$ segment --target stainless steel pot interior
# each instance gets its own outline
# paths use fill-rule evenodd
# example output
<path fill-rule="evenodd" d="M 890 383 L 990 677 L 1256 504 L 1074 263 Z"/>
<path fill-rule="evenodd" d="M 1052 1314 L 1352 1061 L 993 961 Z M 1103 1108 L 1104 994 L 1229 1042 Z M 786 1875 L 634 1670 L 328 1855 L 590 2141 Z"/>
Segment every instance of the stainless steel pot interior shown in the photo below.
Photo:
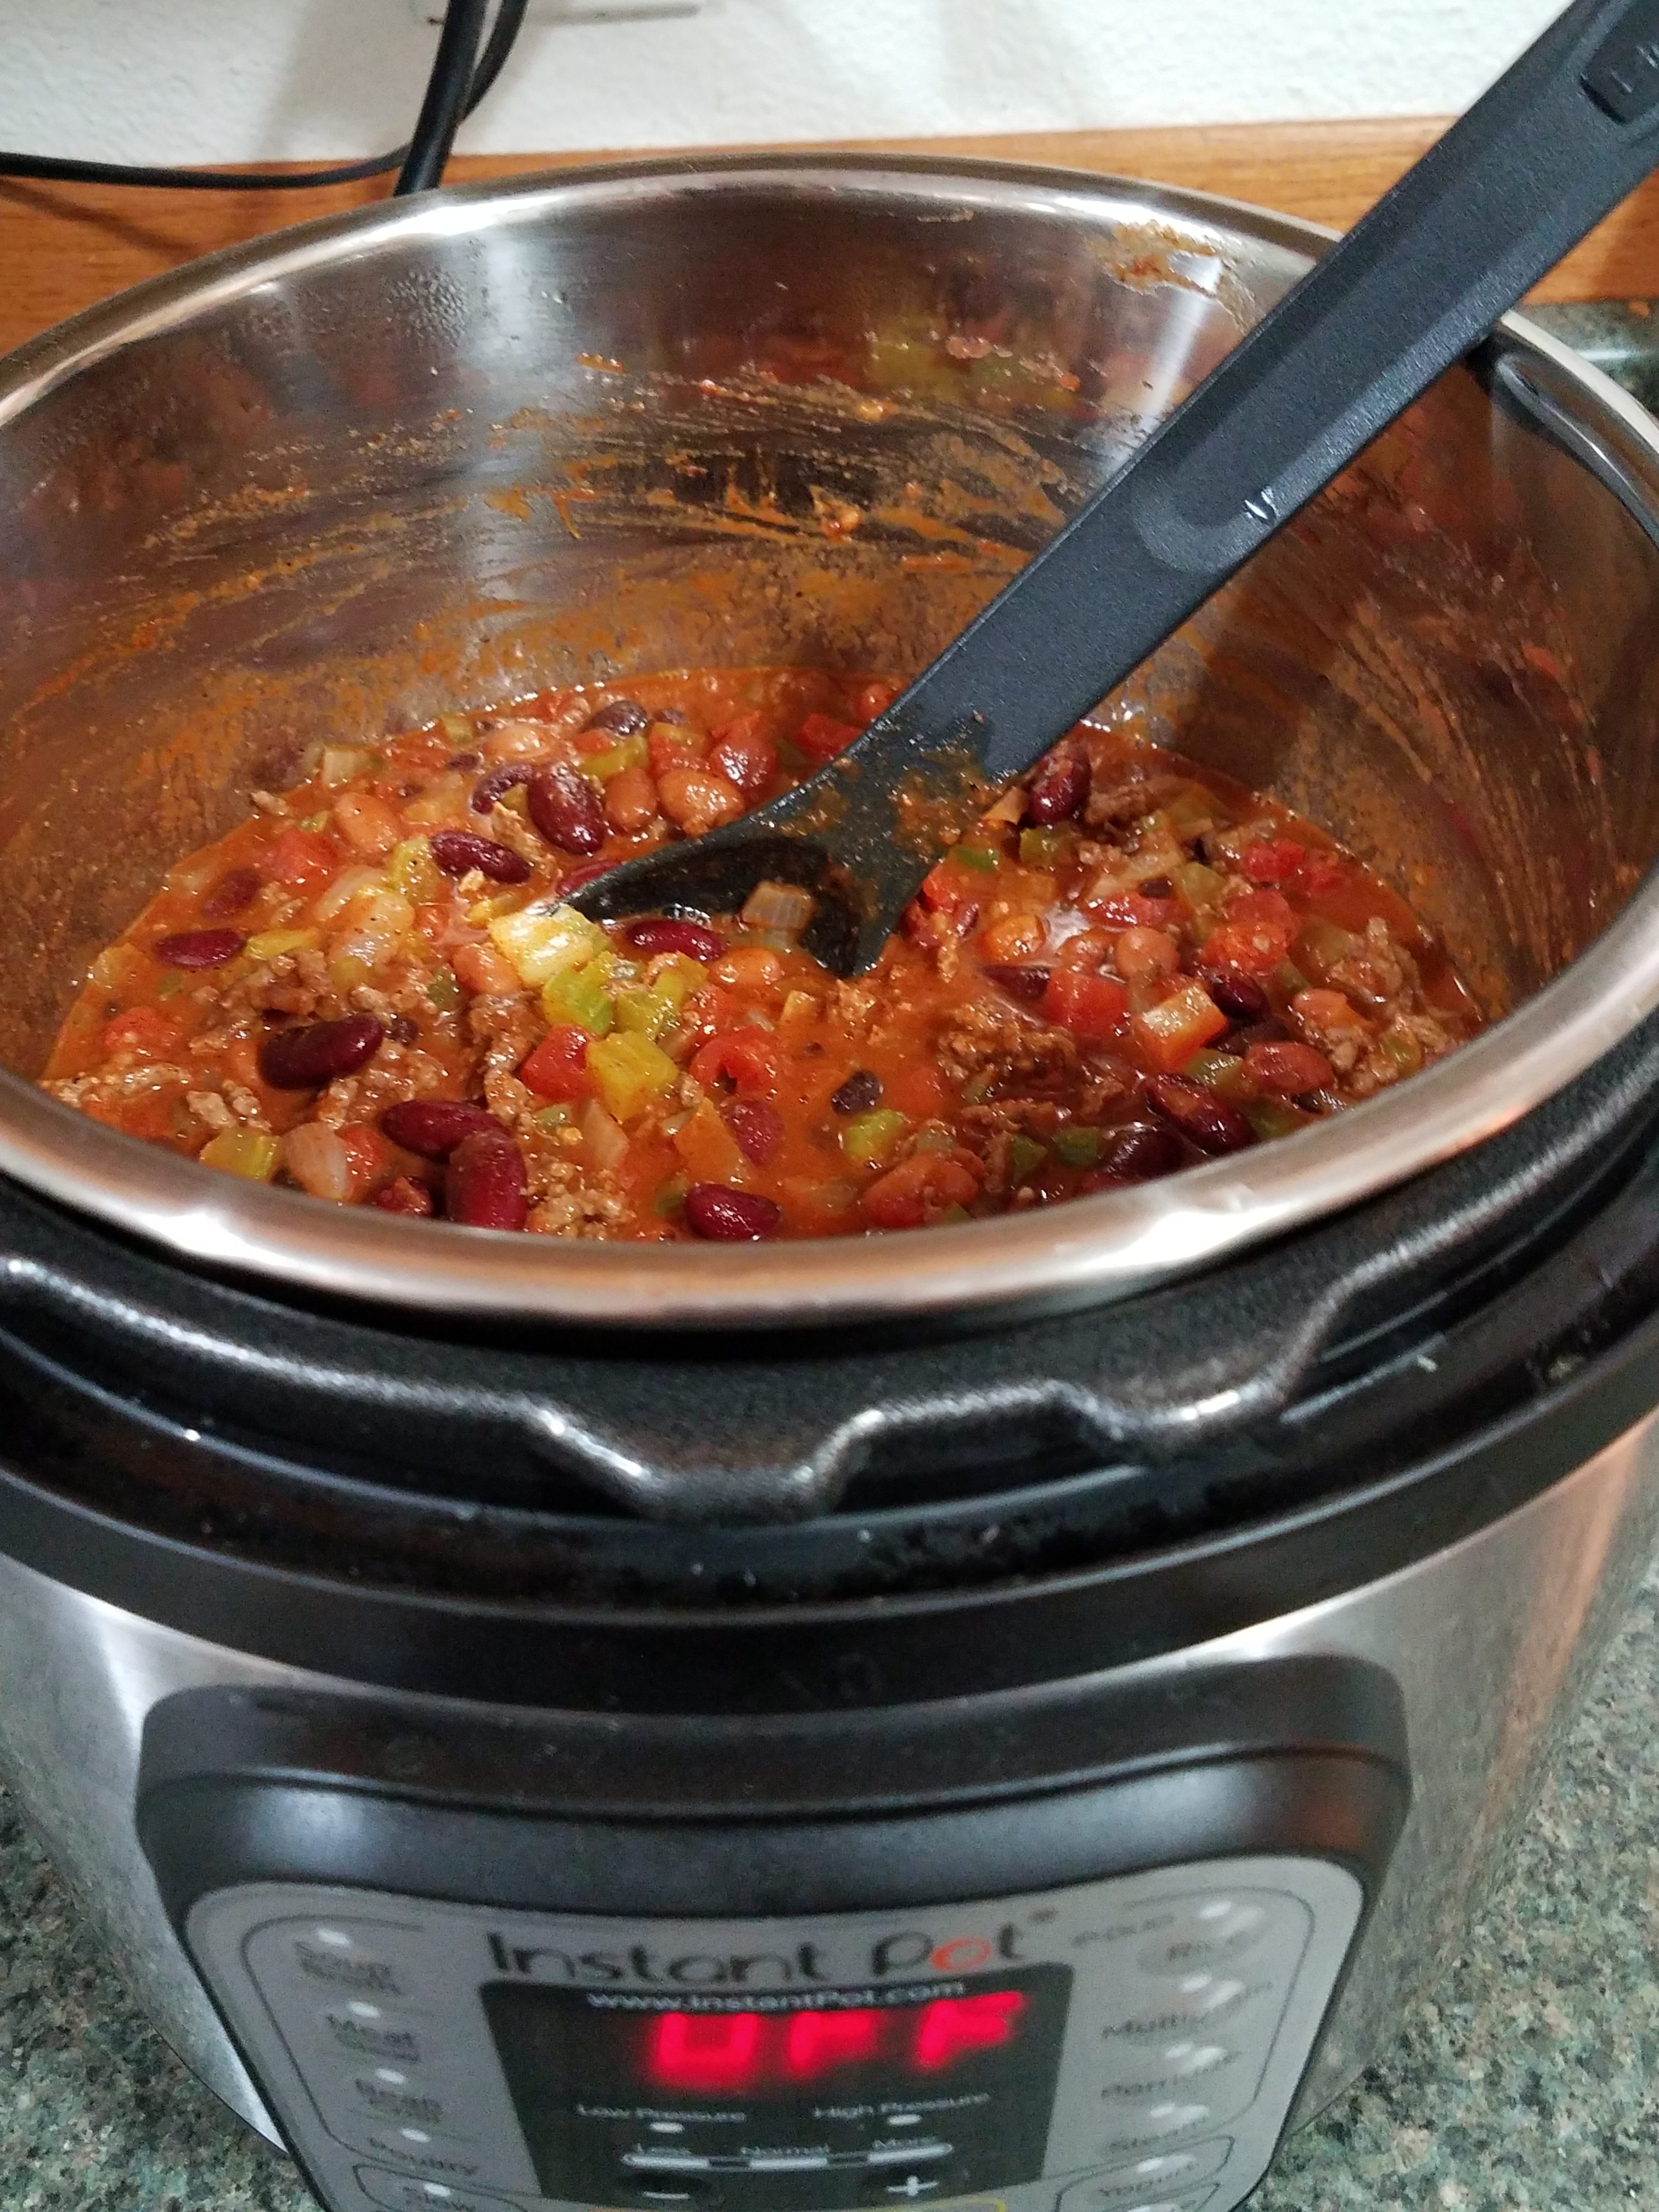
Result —
<path fill-rule="evenodd" d="M 1331 1125 L 1171 1181 L 1038 1213 L 902 1237 L 735 1249 L 613 1247 L 434 1229 L 240 1183 L 96 1127 L 29 1086 L 88 957 L 130 920 L 170 861 L 227 828 L 325 732 L 356 737 L 563 682 L 686 664 L 813 660 L 898 672 L 918 668 L 1309 263 L 1322 234 L 1227 204 L 1110 179 L 980 164 L 753 160 L 691 167 L 665 161 L 460 191 L 301 228 L 140 289 L 40 341 L 0 368 L 0 881 L 14 949 L 0 1048 L 0 1169 L 179 1253 L 341 1294 L 442 1309 L 661 1325 L 807 1322 L 903 1310 L 1118 1296 L 1318 1218 L 1488 1136 L 1581 1071 L 1659 1001 L 1658 852 L 1659 554 L 1631 511 L 1659 518 L 1659 441 L 1635 404 L 1545 337 L 1512 323 L 1498 343 L 1620 466 L 1626 502 L 1456 371 L 1111 703 L 1187 751 L 1306 811 L 1381 870 L 1445 935 L 1498 1026 L 1443 1065 Z"/>

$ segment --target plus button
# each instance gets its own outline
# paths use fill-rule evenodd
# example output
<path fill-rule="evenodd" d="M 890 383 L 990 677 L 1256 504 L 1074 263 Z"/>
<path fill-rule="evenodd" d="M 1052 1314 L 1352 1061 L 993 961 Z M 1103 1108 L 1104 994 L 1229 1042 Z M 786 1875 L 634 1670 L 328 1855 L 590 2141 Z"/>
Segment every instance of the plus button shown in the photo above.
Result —
<path fill-rule="evenodd" d="M 925 2180 L 915 2173 L 911 2173 L 902 2185 L 890 2185 L 886 2193 L 896 2196 L 903 2196 L 913 2202 L 923 2194 L 937 2189 L 940 2184 L 935 2179 Z"/>

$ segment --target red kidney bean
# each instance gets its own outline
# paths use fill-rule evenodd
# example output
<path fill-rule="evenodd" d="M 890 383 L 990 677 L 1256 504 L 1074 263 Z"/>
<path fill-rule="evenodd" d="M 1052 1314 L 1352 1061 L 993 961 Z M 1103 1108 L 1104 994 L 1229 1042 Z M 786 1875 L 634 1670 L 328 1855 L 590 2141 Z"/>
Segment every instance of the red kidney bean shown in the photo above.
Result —
<path fill-rule="evenodd" d="M 632 700 L 622 699 L 611 702 L 599 710 L 584 726 L 590 730 L 599 730 L 619 738 L 625 738 L 637 734 L 648 728 L 654 717 L 643 707 Z M 684 720 L 684 716 L 672 711 L 653 719 L 667 720 Z"/>
<path fill-rule="evenodd" d="M 1025 819 L 1040 825 L 1055 823 L 1077 815 L 1089 791 L 1090 777 L 1087 761 L 1079 753 L 1068 752 L 1050 757 L 1039 765 L 1027 793 Z"/>
<path fill-rule="evenodd" d="M 695 922 L 675 918 L 651 918 L 634 923 L 625 933 L 631 947 L 648 957 L 679 953 L 707 965 L 720 957 L 725 949 L 723 939 L 713 930 Z"/>
<path fill-rule="evenodd" d="M 1132 1124 L 1110 1133 L 1093 1171 L 1112 1180 L 1152 1180 L 1173 1172 L 1182 1165 L 1185 1157 L 1180 1140 L 1170 1129 L 1153 1124 Z"/>
<path fill-rule="evenodd" d="M 529 864 L 510 848 L 480 835 L 465 831 L 444 830 L 433 835 L 428 842 L 434 864 L 447 875 L 459 878 L 475 868 L 490 880 L 509 884 L 526 881 L 532 873 Z"/>
<path fill-rule="evenodd" d="M 1042 998 L 1051 980 L 1052 969 L 1043 966 L 1024 966 L 998 963 L 983 966 L 982 974 L 1000 989 L 1018 1000 L 1033 1004 Z"/>
<path fill-rule="evenodd" d="M 365 1065 L 379 1048 L 385 1034 L 380 1022 L 371 1015 L 355 1015 L 321 1023 L 284 1027 L 270 1033 L 260 1044 L 258 1064 L 264 1080 L 272 1087 L 287 1091 L 318 1088 Z"/>
<path fill-rule="evenodd" d="M 211 888 L 199 903 L 198 913 L 204 920 L 222 920 L 244 910 L 261 887 L 262 878 L 253 867 L 242 867 L 229 872 Z"/>
<path fill-rule="evenodd" d="M 872 1071 L 860 1068 L 852 1072 L 833 1094 L 830 1102 L 832 1110 L 839 1115 L 849 1115 L 867 1111 L 878 1105 L 883 1095 L 883 1086 L 879 1078 Z"/>
<path fill-rule="evenodd" d="M 446 1182 L 446 1214 L 452 1222 L 476 1227 L 513 1231 L 523 1230 L 529 1213 L 524 1159 L 516 1141 L 498 1124 L 489 1130 L 477 1130 L 464 1138 L 450 1158 Z"/>
<path fill-rule="evenodd" d="M 746 1158 L 757 1164 L 764 1165 L 773 1158 L 784 1138 L 784 1121 L 775 1108 L 762 1099 L 735 1098 L 724 1104 L 721 1115 Z"/>
<path fill-rule="evenodd" d="M 399 1102 L 388 1108 L 381 1117 L 381 1128 L 392 1141 L 402 1147 L 434 1159 L 443 1159 L 468 1136 L 501 1127 L 485 1107 L 474 1103 L 428 1097 Z"/>
<path fill-rule="evenodd" d="M 1285 1042 L 1290 1036 L 1290 1032 L 1282 1022 L 1274 1018 L 1269 1018 L 1247 1024 L 1233 1030 L 1224 1042 L 1224 1049 L 1243 1054 L 1252 1045 Z"/>
<path fill-rule="evenodd" d="M 574 769 L 558 762 L 538 767 L 526 787 L 529 819 L 548 843 L 583 857 L 597 853 L 605 842 L 607 830 L 601 804 L 592 786 Z"/>
<path fill-rule="evenodd" d="M 434 1211 L 432 1194 L 427 1184 L 410 1177 L 398 1177 L 375 1193 L 370 1202 L 377 1208 L 410 1218 L 424 1218 L 431 1216 Z"/>
<path fill-rule="evenodd" d="M 1269 1013 L 1269 1000 L 1259 982 L 1239 969 L 1208 966 L 1199 970 L 1199 977 L 1217 1006 L 1232 1020 L 1251 1022 L 1260 1020 Z"/>
<path fill-rule="evenodd" d="M 1160 877 L 1144 880 L 1139 886 L 1139 891 L 1141 897 L 1157 899 L 1168 899 L 1173 896 L 1173 884 L 1169 878 Z"/>
<path fill-rule="evenodd" d="M 781 1208 L 768 1198 L 714 1183 L 692 1185 L 684 1200 L 684 1218 L 696 1235 L 710 1241 L 759 1241 L 775 1236 L 781 1222 Z"/>
<path fill-rule="evenodd" d="M 460 770 L 474 769 L 480 764 L 482 756 L 476 751 L 464 751 L 453 754 L 447 758 L 444 764 L 446 770 Z"/>
<path fill-rule="evenodd" d="M 1254 1133 L 1247 1118 L 1231 1104 L 1182 1077 L 1163 1075 L 1146 1078 L 1144 1092 L 1151 1106 L 1200 1152 L 1216 1155 L 1243 1148 L 1254 1142 Z"/>
<path fill-rule="evenodd" d="M 509 789 L 530 781 L 536 772 L 535 763 L 517 761 L 498 766 L 480 780 L 474 791 L 471 803 L 472 811 L 487 815 Z"/>
<path fill-rule="evenodd" d="M 207 969 L 224 965 L 243 951 L 246 939 L 240 933 L 228 929 L 186 931 L 162 938 L 154 946 L 155 957 L 164 965 L 185 969 Z"/>
<path fill-rule="evenodd" d="M 557 887 L 561 892 L 572 893 L 583 885 L 608 873 L 617 863 L 609 860 L 586 862 L 562 874 Z"/>

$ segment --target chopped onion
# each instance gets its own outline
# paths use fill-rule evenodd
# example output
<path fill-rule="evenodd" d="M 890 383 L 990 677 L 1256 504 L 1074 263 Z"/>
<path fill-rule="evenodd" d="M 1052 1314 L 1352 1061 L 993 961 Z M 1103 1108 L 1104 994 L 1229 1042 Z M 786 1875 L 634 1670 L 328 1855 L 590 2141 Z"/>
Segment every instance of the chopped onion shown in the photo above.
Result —
<path fill-rule="evenodd" d="M 377 866 L 356 866 L 344 871 L 314 902 L 312 908 L 312 918 L 319 922 L 331 921 L 360 892 L 369 887 L 384 887 L 384 872 Z"/>
<path fill-rule="evenodd" d="M 743 907 L 739 919 L 751 928 L 798 932 L 811 920 L 816 904 L 811 894 L 799 886 L 767 880 L 757 885 Z"/>
<path fill-rule="evenodd" d="M 283 1164 L 301 1188 L 319 1198 L 342 1203 L 349 1196 L 352 1181 L 351 1159 L 340 1137 L 325 1125 L 313 1122 L 300 1125 L 283 1139 Z"/>
<path fill-rule="evenodd" d="M 583 1103 L 578 1122 L 588 1159 L 601 1173 L 617 1165 L 627 1153 L 629 1141 L 619 1124 L 595 1099 Z"/>

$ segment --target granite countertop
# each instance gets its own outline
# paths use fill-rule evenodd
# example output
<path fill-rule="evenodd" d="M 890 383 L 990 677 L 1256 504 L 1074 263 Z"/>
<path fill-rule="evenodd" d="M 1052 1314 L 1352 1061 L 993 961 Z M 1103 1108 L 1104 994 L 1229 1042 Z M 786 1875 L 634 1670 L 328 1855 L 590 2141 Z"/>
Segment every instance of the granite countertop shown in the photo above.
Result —
<path fill-rule="evenodd" d="M 1429 2002 L 1410 2016 L 1382 2062 L 1291 2143 L 1252 2212 L 1369 2212 L 1391 2204 L 1428 2212 L 1609 2212 L 1659 2199 L 1659 1568 L 1653 1572 L 1599 1678 L 1501 1886 Z M 305 2212 L 311 2202 L 289 2166 L 199 2087 L 147 2026 L 15 1813 L 0 1798 L 0 2209 L 15 2212 Z"/>
<path fill-rule="evenodd" d="M 1389 2205 L 1461 2212 L 1601 2212 L 1659 2203 L 1659 1566 L 1655 1568 L 1601 1673 L 1502 1883 L 1430 2001 L 1402 2022 L 1397 2043 L 1355 2087 L 1294 2139 L 1252 2212 L 1362 2212 Z M 307 2212 L 313 2202 L 288 2163 L 249 2132 L 190 2076 L 143 2018 L 9 1802 L 0 1793 L 0 2212 Z M 1534 318 L 1653 405 L 1659 405 L 1659 316 L 1641 303 L 1540 310 Z"/>

